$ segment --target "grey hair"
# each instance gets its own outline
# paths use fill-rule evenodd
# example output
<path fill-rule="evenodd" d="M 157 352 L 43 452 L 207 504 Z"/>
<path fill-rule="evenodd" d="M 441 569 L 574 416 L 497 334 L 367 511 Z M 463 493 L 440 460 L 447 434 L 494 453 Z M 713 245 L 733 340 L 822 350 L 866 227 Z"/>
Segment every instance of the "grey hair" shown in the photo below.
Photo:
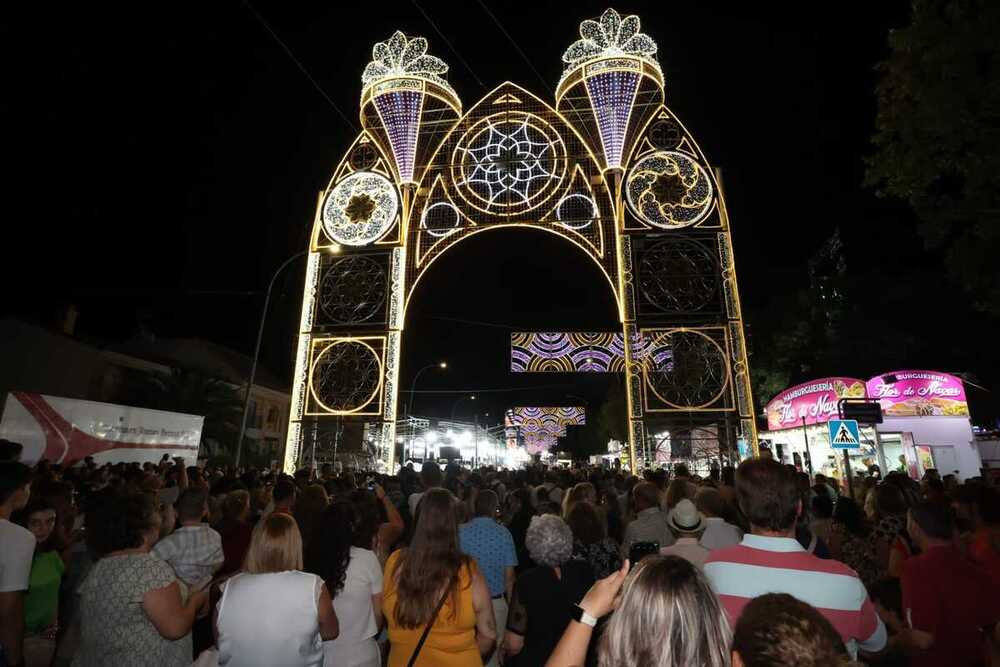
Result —
<path fill-rule="evenodd" d="M 532 518 L 526 534 L 525 544 L 533 561 L 541 565 L 551 567 L 558 567 L 568 561 L 572 554 L 573 544 L 573 537 L 571 529 L 563 519 L 556 515 L 548 514 Z"/>

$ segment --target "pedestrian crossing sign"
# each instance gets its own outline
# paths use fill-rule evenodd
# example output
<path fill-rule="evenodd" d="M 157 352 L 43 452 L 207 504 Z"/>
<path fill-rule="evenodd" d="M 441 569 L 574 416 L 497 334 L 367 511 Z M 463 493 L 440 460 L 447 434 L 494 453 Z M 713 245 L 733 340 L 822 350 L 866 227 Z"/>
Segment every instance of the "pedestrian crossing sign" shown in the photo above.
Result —
<path fill-rule="evenodd" d="M 861 447 L 859 427 L 857 420 L 849 420 L 833 419 L 828 422 L 831 446 L 834 449 L 852 449 Z"/>

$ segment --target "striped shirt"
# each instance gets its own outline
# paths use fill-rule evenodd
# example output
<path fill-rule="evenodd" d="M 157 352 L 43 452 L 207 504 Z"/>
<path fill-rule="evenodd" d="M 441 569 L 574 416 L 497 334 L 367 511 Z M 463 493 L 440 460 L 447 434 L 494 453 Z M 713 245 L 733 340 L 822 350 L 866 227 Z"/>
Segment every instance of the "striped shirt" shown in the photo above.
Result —
<path fill-rule="evenodd" d="M 804 550 L 796 539 L 746 534 L 739 545 L 711 552 L 704 566 L 704 572 L 718 595 L 733 625 L 751 599 L 769 593 L 786 593 L 811 605 L 827 618 L 842 637 L 851 655 L 855 656 L 859 647 L 870 652 L 878 652 L 885 647 L 887 640 L 886 630 L 856 573 L 844 564 L 837 561 L 819 558 Z"/>
<path fill-rule="evenodd" d="M 214 574 L 224 562 L 224 556 L 221 535 L 205 523 L 196 525 L 182 526 L 166 537 L 157 542 L 152 551 L 173 568 L 178 578 L 193 588 L 200 589 L 210 583 Z"/>

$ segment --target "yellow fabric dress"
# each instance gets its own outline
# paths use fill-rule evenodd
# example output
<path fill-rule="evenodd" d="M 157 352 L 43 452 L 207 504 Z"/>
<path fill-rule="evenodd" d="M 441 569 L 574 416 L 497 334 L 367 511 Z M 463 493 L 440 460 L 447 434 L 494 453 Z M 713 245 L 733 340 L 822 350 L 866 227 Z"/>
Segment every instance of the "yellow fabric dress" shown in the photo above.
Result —
<path fill-rule="evenodd" d="M 415 663 L 415 667 L 483 667 L 475 636 L 476 616 L 473 605 L 471 585 L 473 573 L 477 568 L 475 561 L 470 559 L 469 565 L 461 567 L 459 577 L 459 607 L 456 612 L 450 595 L 441 609 Z M 397 550 L 391 555 L 386 563 L 384 580 L 383 611 L 387 622 L 390 644 L 389 667 L 406 667 L 425 626 L 410 629 L 399 626 L 395 619 L 395 611 L 398 600 L 396 574 L 401 551 Z"/>

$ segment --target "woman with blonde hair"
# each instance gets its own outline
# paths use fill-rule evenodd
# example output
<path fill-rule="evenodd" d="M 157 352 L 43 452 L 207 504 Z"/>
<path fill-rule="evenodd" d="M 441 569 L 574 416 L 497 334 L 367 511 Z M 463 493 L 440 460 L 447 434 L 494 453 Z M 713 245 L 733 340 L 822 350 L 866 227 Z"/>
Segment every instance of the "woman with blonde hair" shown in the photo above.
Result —
<path fill-rule="evenodd" d="M 598 648 L 598 667 L 728 667 L 730 663 L 729 645 L 732 635 L 724 612 L 704 575 L 691 563 L 678 557 L 654 555 L 644 558 L 629 575 L 629 561 L 619 571 L 595 583 L 578 606 L 575 615 L 545 667 L 565 667 L 584 664 L 592 630 L 598 619 L 615 610 L 601 636 Z M 621 595 L 616 607 L 615 600 L 620 590 Z"/>
<path fill-rule="evenodd" d="M 495 644 L 496 632 L 492 603 L 486 582 L 475 561 L 462 553 L 459 547 L 456 501 L 448 490 L 435 488 L 424 493 L 418 506 L 414 535 L 408 547 L 396 551 L 388 558 L 384 573 L 382 607 L 387 624 L 390 643 L 389 667 L 415 666 L 440 667 L 482 667 L 483 659 L 489 657 Z"/>
<path fill-rule="evenodd" d="M 302 538 L 295 520 L 286 514 L 270 514 L 255 527 L 244 565 L 244 571 L 225 582 L 216 611 L 217 644 L 219 665 L 277 665 L 303 667 L 319 667 L 323 662 L 322 641 L 335 639 L 339 632 L 338 622 L 327 587 L 319 576 L 303 572 Z"/>

